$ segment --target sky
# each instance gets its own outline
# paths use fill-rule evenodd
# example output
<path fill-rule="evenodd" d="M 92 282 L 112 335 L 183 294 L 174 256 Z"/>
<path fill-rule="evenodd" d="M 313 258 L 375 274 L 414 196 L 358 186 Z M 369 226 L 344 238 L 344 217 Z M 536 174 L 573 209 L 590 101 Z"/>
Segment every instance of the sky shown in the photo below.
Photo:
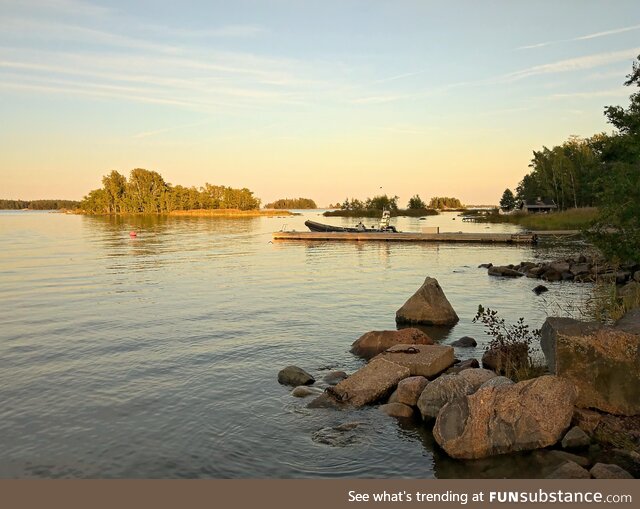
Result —
<path fill-rule="evenodd" d="M 265 203 L 281 198 L 310 197 L 322 207 L 349 197 L 361 199 L 383 193 L 398 196 L 402 206 L 416 193 L 426 200 L 433 196 L 454 196 L 469 204 L 496 204 L 505 188 L 514 188 L 527 172 L 533 150 L 561 143 L 571 135 L 585 136 L 612 130 L 603 116 L 604 105 L 627 105 L 631 91 L 622 84 L 640 50 L 640 5 L 637 0 L 490 1 L 366 0 L 161 1 L 0 0 L 0 198 L 27 200 L 49 198 L 79 199 L 101 185 L 101 177 L 114 169 L 127 175 L 135 167 L 158 171 L 169 183 L 200 186 L 206 183 L 249 188 Z"/>

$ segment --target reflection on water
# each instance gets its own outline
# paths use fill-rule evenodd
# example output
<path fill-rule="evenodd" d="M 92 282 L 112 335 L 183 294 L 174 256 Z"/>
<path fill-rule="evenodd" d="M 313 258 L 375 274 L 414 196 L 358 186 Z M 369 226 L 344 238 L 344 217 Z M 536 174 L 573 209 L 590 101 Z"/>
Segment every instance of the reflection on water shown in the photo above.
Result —
<path fill-rule="evenodd" d="M 508 264 L 570 252 L 578 245 L 500 246 L 437 244 L 271 242 L 271 233 L 282 228 L 305 230 L 304 221 L 317 215 L 311 212 L 289 218 L 128 217 L 110 218 L 38 213 L 0 214 L 0 416 L 1 477 L 482 477 L 488 473 L 512 475 L 518 457 L 481 465 L 453 461 L 442 455 L 424 426 L 399 423 L 373 408 L 348 411 L 310 410 L 275 381 L 279 368 L 296 363 L 320 378 L 328 368 L 354 372 L 363 363 L 348 352 L 351 343 L 367 330 L 395 329 L 395 312 L 428 276 L 437 278 L 461 319 L 454 328 L 428 328 L 426 332 L 445 345 L 467 334 L 479 340 L 478 349 L 457 349 L 458 358 L 479 357 L 487 340 L 480 326 L 471 322 L 479 303 L 497 309 L 509 319 L 521 316 L 537 328 L 544 320 L 551 297 L 566 302 L 579 302 L 589 296 L 590 285 L 551 283 L 544 301 L 531 292 L 537 280 L 490 278 L 478 263 Z M 393 221 L 400 230 L 419 231 L 422 225 L 457 231 L 514 231 L 513 225 L 485 225 L 452 221 L 452 213 L 426 219 L 402 218 Z M 351 422 L 363 423 L 348 447 L 332 446 L 312 440 L 322 430 Z M 326 222 L 352 224 L 353 219 L 328 218 Z"/>

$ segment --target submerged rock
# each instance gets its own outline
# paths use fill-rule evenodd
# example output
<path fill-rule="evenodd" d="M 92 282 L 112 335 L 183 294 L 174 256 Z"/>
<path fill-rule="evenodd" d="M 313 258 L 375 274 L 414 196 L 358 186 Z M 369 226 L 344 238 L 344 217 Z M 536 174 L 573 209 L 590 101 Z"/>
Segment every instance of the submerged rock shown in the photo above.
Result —
<path fill-rule="evenodd" d="M 548 291 L 548 289 L 546 286 L 542 285 L 537 285 L 533 290 L 533 292 L 537 295 L 539 295 L 543 293 Z"/>
<path fill-rule="evenodd" d="M 459 318 L 455 311 L 447 299 L 437 280 L 428 276 L 422 285 L 413 296 L 409 298 L 401 308 L 396 313 L 396 323 L 403 323 L 433 325 L 452 325 L 458 322 Z"/>
<path fill-rule="evenodd" d="M 291 395 L 295 397 L 302 398 L 314 395 L 318 395 L 322 392 L 321 389 L 309 387 L 310 386 L 299 386 L 292 389 Z"/>
<path fill-rule="evenodd" d="M 335 385 L 348 377 L 347 373 L 343 371 L 332 371 L 323 377 L 323 381 L 330 385 Z"/>
<path fill-rule="evenodd" d="M 571 421 L 576 396 L 572 385 L 567 381 L 555 376 L 546 375 L 535 379 L 524 381 L 516 384 L 496 387 L 485 387 L 470 395 L 453 399 L 442 408 L 437 417 L 433 432 L 437 443 L 452 457 L 462 459 L 475 459 L 500 454 L 546 447 L 555 444 L 568 428 Z M 435 383 L 427 385 L 425 392 Z"/>
<path fill-rule="evenodd" d="M 358 422 L 349 422 L 338 426 L 321 428 L 312 434 L 312 439 L 314 442 L 335 447 L 345 447 L 361 443 L 363 439 L 362 433 L 360 433 L 358 429 L 362 424 Z"/>
<path fill-rule="evenodd" d="M 400 344 L 416 345 L 417 344 L 431 345 L 435 343 L 429 336 L 420 330 L 415 328 L 406 328 L 398 330 L 372 331 L 368 332 L 363 335 L 353 343 L 350 350 L 353 354 L 366 359 L 369 359 L 375 356 L 393 346 Z"/>
<path fill-rule="evenodd" d="M 281 370 L 278 374 L 278 381 L 280 384 L 293 386 L 308 385 L 313 384 L 316 380 L 308 373 L 299 367 L 291 365 Z"/>
<path fill-rule="evenodd" d="M 521 277 L 525 274 L 507 266 L 493 266 L 488 269 L 488 274 L 492 276 L 507 277 Z"/>

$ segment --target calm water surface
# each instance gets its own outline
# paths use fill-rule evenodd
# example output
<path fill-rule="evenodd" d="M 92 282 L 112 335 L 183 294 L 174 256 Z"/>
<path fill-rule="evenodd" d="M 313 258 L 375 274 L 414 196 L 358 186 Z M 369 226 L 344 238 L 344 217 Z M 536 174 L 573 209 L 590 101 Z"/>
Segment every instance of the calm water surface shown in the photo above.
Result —
<path fill-rule="evenodd" d="M 107 218 L 31 212 L 0 212 L 0 477 L 159 477 L 163 478 L 434 477 L 529 476 L 526 457 L 515 456 L 487 462 L 457 462 L 444 457 L 420 423 L 400 424 L 372 407 L 354 411 L 310 410 L 276 381 L 278 370 L 292 363 L 321 378 L 328 369 L 356 370 L 362 363 L 348 352 L 351 343 L 367 330 L 395 329 L 395 312 L 428 276 L 436 277 L 462 320 L 453 329 L 430 331 L 443 345 L 470 334 L 482 344 L 476 349 L 456 351 L 459 358 L 480 357 L 487 338 L 472 320 L 479 303 L 497 309 L 510 320 L 522 316 L 538 328 L 548 314 L 558 313 L 558 301 L 578 309 L 590 291 L 589 285 L 551 283 L 547 298 L 536 297 L 531 290 L 539 281 L 523 278 L 512 280 L 489 277 L 478 263 L 516 263 L 522 260 L 546 259 L 583 249 L 581 245 L 493 246 L 432 244 L 271 242 L 271 232 L 282 228 L 304 230 L 305 218 L 350 225 L 358 220 L 318 217 L 314 210 L 292 218 Z M 392 221 L 400 229 L 418 231 L 421 227 L 439 225 L 443 231 L 517 231 L 512 225 L 467 224 L 451 213 L 424 220 L 401 218 Z M 345 446 L 328 445 L 317 440 L 319 430 L 354 421 L 362 423 Z M 131 228 L 140 232 L 138 238 L 128 238 Z"/>

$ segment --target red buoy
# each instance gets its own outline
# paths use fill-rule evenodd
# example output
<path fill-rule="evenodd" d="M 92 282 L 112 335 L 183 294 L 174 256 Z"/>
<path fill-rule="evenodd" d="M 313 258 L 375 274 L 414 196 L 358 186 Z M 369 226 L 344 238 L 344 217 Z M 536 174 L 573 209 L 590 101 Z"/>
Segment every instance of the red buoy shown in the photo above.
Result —
<path fill-rule="evenodd" d="M 129 233 L 130 237 L 136 237 L 137 235 L 138 234 L 134 231 L 132 231 Z"/>

